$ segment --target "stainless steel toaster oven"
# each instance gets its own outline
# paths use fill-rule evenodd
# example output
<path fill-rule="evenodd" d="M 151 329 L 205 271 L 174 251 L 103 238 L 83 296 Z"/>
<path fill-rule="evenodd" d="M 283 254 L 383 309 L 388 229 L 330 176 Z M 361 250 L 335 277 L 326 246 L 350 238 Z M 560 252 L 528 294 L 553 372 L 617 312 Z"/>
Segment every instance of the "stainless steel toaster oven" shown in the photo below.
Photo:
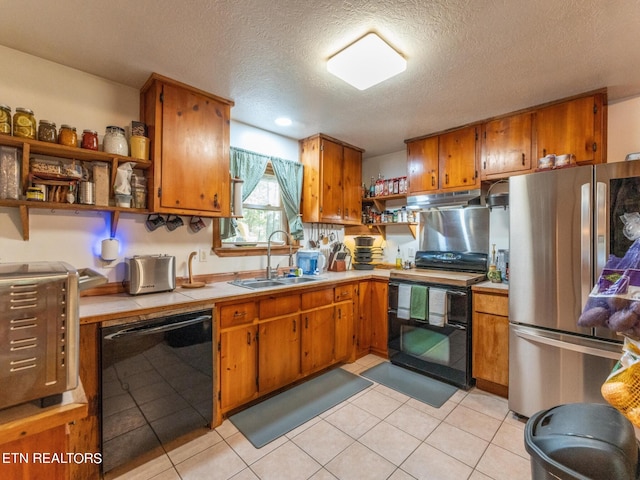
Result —
<path fill-rule="evenodd" d="M 0 263 L 0 393 L 0 409 L 39 399 L 42 406 L 59 402 L 63 393 L 78 386 L 79 342 L 79 276 L 77 270 L 63 262 L 34 262 L 30 263 Z"/>

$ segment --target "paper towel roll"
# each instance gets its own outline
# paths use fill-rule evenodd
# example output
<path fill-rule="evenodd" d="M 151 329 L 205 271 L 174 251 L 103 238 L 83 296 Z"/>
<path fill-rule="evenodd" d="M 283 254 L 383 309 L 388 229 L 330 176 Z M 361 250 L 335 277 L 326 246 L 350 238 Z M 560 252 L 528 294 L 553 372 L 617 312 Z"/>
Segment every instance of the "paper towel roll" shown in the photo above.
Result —
<path fill-rule="evenodd" d="M 232 216 L 243 217 L 242 203 L 243 185 L 244 181 L 240 179 L 233 179 L 233 211 Z"/>
<path fill-rule="evenodd" d="M 110 238 L 102 240 L 101 247 L 101 258 L 105 261 L 112 261 L 117 259 L 119 250 L 119 241 L 114 238 Z"/>

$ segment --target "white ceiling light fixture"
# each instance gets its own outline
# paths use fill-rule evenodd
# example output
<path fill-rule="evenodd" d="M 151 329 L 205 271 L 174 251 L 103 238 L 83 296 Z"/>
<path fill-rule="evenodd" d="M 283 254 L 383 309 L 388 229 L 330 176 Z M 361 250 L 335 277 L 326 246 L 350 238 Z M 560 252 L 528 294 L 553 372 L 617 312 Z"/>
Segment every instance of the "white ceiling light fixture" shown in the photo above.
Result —
<path fill-rule="evenodd" d="M 280 118 L 276 118 L 275 123 L 280 126 L 288 126 L 292 125 L 292 121 L 290 118 L 284 117 L 278 117 Z"/>
<path fill-rule="evenodd" d="M 406 61 L 400 54 L 374 33 L 369 33 L 360 39 L 336 54 L 328 60 L 327 65 L 328 71 L 360 90 L 364 90 L 396 75 L 406 70 Z"/>

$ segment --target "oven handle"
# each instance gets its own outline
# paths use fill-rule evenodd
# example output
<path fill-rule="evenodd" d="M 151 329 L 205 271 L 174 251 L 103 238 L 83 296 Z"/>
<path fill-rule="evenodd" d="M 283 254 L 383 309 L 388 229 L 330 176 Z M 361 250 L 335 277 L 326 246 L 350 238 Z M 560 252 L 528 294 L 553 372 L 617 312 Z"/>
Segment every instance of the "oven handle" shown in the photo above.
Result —
<path fill-rule="evenodd" d="M 202 315 L 197 317 L 179 322 L 170 324 L 162 324 L 155 323 L 143 328 L 138 327 L 126 328 L 105 336 L 104 339 L 111 340 L 128 336 L 135 336 L 152 334 L 165 332 L 204 322 L 212 319 L 212 315 Z"/>

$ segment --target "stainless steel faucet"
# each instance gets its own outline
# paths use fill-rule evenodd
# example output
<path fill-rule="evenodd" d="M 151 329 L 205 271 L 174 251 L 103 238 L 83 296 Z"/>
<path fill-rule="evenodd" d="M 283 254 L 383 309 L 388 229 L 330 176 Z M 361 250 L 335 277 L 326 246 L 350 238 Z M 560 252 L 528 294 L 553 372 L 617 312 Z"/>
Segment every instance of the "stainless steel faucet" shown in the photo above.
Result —
<path fill-rule="evenodd" d="M 267 257 L 266 278 L 271 279 L 273 275 L 273 271 L 271 269 L 271 240 L 274 234 L 278 233 L 282 233 L 287 237 L 289 245 L 289 267 L 293 267 L 293 258 L 292 239 L 289 233 L 285 231 L 281 230 L 274 230 L 268 238 L 267 251 Z M 277 268 L 276 270 L 276 277 L 277 275 Z"/>

